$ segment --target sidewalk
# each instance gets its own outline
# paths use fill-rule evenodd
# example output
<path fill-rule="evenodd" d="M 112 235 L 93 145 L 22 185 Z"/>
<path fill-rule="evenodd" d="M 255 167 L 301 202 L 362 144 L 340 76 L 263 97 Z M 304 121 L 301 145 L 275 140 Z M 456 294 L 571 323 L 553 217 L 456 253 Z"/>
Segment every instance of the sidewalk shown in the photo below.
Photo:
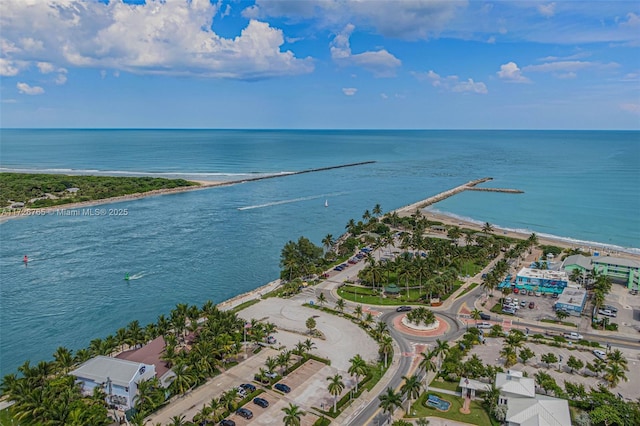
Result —
<path fill-rule="evenodd" d="M 343 425 L 350 424 L 353 418 L 357 416 L 360 412 L 366 408 L 368 404 L 377 399 L 378 395 L 382 394 L 397 371 L 399 367 L 399 362 L 401 354 L 400 348 L 394 339 L 394 355 L 390 365 L 385 374 L 377 384 L 370 391 L 362 393 L 359 398 L 341 413 L 336 419 L 332 421 L 332 424 Z"/>

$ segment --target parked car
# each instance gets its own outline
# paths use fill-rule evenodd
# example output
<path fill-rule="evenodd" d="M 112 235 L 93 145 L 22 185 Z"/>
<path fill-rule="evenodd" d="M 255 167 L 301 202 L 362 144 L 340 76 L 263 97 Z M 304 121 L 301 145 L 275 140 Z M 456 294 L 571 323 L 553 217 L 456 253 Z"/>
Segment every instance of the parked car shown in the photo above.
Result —
<path fill-rule="evenodd" d="M 246 383 L 244 383 L 239 386 L 242 388 L 246 391 L 248 392 L 252 392 L 256 391 L 256 386 L 255 386 L 252 384 Z"/>
<path fill-rule="evenodd" d="M 521 308 L 522 307 L 526 307 L 527 306 L 527 302 L 524 300 L 523 299 L 520 303 Z"/>
<path fill-rule="evenodd" d="M 266 375 L 265 376 L 272 379 L 277 377 L 277 373 L 273 372 L 268 372 L 264 374 Z"/>
<path fill-rule="evenodd" d="M 267 339 L 267 343 L 270 344 L 274 344 L 278 341 L 272 336 L 268 336 Z"/>
<path fill-rule="evenodd" d="M 535 307 L 535 302 L 533 301 L 531 301 L 528 306 L 529 306 L 529 309 L 534 309 Z"/>
<path fill-rule="evenodd" d="M 580 334 L 575 332 L 571 332 L 569 333 L 565 333 L 564 336 L 566 339 L 577 340 L 581 340 L 583 339 L 583 335 Z"/>
<path fill-rule="evenodd" d="M 480 322 L 477 324 L 477 328 L 482 329 L 488 329 L 492 327 L 492 325 L 490 323 L 486 322 Z"/>
<path fill-rule="evenodd" d="M 598 358 L 602 360 L 606 360 L 606 354 L 605 352 L 601 350 L 595 349 L 594 351 L 593 349 L 593 354 Z"/>
<path fill-rule="evenodd" d="M 280 391 L 284 393 L 289 393 L 291 390 L 292 389 L 288 386 L 282 383 L 278 383 L 274 385 L 274 387 L 275 389 Z"/>
<path fill-rule="evenodd" d="M 236 426 L 236 424 L 233 420 L 227 419 L 223 419 L 219 424 L 219 426 Z"/>
<path fill-rule="evenodd" d="M 617 313 L 618 311 L 618 309 L 611 305 L 604 305 L 602 309 L 609 310 L 614 313 Z"/>
<path fill-rule="evenodd" d="M 516 312 L 515 309 L 508 307 L 503 307 L 502 311 L 503 313 L 515 315 Z"/>
<path fill-rule="evenodd" d="M 537 291 L 534 293 L 536 297 L 540 297 L 542 294 L 541 292 Z"/>
<path fill-rule="evenodd" d="M 236 414 L 247 419 L 249 419 L 253 418 L 253 414 L 251 410 L 248 409 L 243 407 L 236 410 Z"/>
<path fill-rule="evenodd" d="M 257 397 L 253 399 L 253 403 L 263 408 L 267 408 L 269 406 L 269 402 L 263 398 Z"/>
<path fill-rule="evenodd" d="M 480 313 L 480 319 L 485 320 L 489 320 L 491 319 L 490 315 L 484 313 Z"/>
<path fill-rule="evenodd" d="M 616 317 L 617 315 L 616 313 L 608 309 L 601 309 L 597 312 L 600 314 L 606 316 L 612 317 Z"/>
<path fill-rule="evenodd" d="M 396 312 L 404 312 L 411 311 L 411 306 L 401 306 L 396 309 Z"/>
<path fill-rule="evenodd" d="M 242 398 L 246 397 L 246 393 L 245 389 L 241 387 L 237 387 L 236 389 L 239 396 Z"/>

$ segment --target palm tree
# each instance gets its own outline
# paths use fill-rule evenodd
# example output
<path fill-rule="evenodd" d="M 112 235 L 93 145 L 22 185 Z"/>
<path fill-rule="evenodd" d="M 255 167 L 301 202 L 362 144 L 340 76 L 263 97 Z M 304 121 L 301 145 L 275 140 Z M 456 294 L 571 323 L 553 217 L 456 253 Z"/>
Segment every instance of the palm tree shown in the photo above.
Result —
<path fill-rule="evenodd" d="M 335 375 L 326 379 L 329 381 L 328 389 L 330 393 L 334 398 L 334 405 L 333 410 L 335 414 L 337 411 L 337 397 L 341 394 L 345 387 L 345 385 L 342 380 L 342 376 L 338 374 Z"/>
<path fill-rule="evenodd" d="M 483 226 L 482 231 L 485 233 L 490 234 L 494 232 L 494 228 L 493 227 L 489 222 L 485 222 L 485 223 Z"/>
<path fill-rule="evenodd" d="M 58 347 L 56 351 L 53 355 L 55 361 L 53 362 L 58 370 L 62 371 L 63 374 L 66 374 L 73 365 L 74 363 L 74 359 L 71 351 L 65 347 Z"/>
<path fill-rule="evenodd" d="M 183 426 L 187 424 L 186 422 L 185 424 L 185 416 L 183 415 L 175 415 L 170 419 L 171 421 L 169 424 L 169 426 Z"/>
<path fill-rule="evenodd" d="M 393 352 L 393 341 L 391 337 L 387 335 L 384 335 L 381 339 L 379 345 L 379 353 L 383 355 L 384 355 L 384 362 L 385 370 L 387 367 L 388 355 Z"/>
<path fill-rule="evenodd" d="M 340 298 L 336 303 L 336 309 L 340 311 L 342 313 L 344 312 L 345 304 L 345 303 L 344 299 Z"/>
<path fill-rule="evenodd" d="M 415 399 L 420 395 L 421 385 L 420 381 L 417 375 L 414 374 L 410 377 L 403 376 L 402 378 L 406 381 L 401 387 L 400 390 L 402 394 L 406 395 L 409 399 L 409 404 L 406 411 L 407 415 L 409 414 L 410 408 L 414 399 Z"/>
<path fill-rule="evenodd" d="M 322 307 L 327 301 L 326 297 L 323 292 L 321 292 L 318 297 L 318 301 L 321 306 Z"/>
<path fill-rule="evenodd" d="M 437 372 L 437 367 L 433 359 L 433 354 L 430 352 L 426 353 L 422 352 L 424 353 L 420 353 L 421 359 L 419 365 L 418 363 L 418 368 L 422 369 L 425 374 L 425 380 L 428 384 L 427 375 L 429 371 Z"/>
<path fill-rule="evenodd" d="M 368 328 L 370 324 L 374 321 L 374 318 L 371 312 L 367 312 L 367 313 L 361 321 L 362 325 L 366 328 Z"/>
<path fill-rule="evenodd" d="M 505 344 L 500 352 L 500 356 L 504 358 L 505 360 L 504 364 L 505 368 L 509 368 L 517 363 L 517 357 L 516 350 L 505 342 Z"/>
<path fill-rule="evenodd" d="M 329 252 L 330 248 L 331 249 L 335 242 L 333 237 L 332 234 L 327 234 L 322 241 L 322 243 L 324 247 L 326 252 Z"/>
<path fill-rule="evenodd" d="M 364 359 L 357 353 L 354 357 L 349 360 L 350 364 L 351 364 L 348 370 L 348 373 L 353 376 L 355 375 L 356 381 L 355 391 L 358 392 L 358 387 L 359 377 L 365 375 L 368 370 L 367 365 Z"/>
<path fill-rule="evenodd" d="M 276 358 L 272 357 L 267 357 L 265 361 L 265 365 L 269 373 L 273 373 L 275 368 L 278 366 L 278 361 Z"/>
<path fill-rule="evenodd" d="M 277 360 L 278 366 L 282 367 L 283 368 L 282 373 L 283 376 L 285 374 L 289 364 L 291 360 L 291 352 L 287 350 L 284 350 L 278 354 Z"/>
<path fill-rule="evenodd" d="M 361 319 L 363 312 L 363 310 L 361 305 L 357 305 L 354 309 L 354 314 L 357 318 L 359 320 Z"/>
<path fill-rule="evenodd" d="M 479 309 L 475 308 L 471 313 L 471 316 L 475 321 L 477 327 L 478 320 L 481 318 L 481 313 L 482 313 Z"/>
<path fill-rule="evenodd" d="M 419 418 L 416 422 L 416 426 L 428 426 L 430 422 L 425 418 Z"/>
<path fill-rule="evenodd" d="M 628 381 L 628 379 L 625 374 L 624 369 L 619 364 L 611 363 L 605 369 L 604 379 L 607 381 L 609 387 L 612 388 L 616 387 L 621 380 Z"/>
<path fill-rule="evenodd" d="M 183 360 L 179 360 L 174 366 L 172 370 L 175 376 L 172 382 L 169 386 L 169 388 L 173 393 L 175 395 L 181 395 L 185 393 L 195 382 L 195 378 L 191 371 L 190 367 Z"/>
<path fill-rule="evenodd" d="M 281 409 L 285 414 L 283 421 L 285 426 L 300 426 L 301 422 L 301 417 L 307 414 L 299 409 L 300 407 L 289 402 L 289 406 Z"/>
<path fill-rule="evenodd" d="M 307 338 L 304 342 L 305 348 L 307 351 L 308 352 L 310 352 L 312 350 L 317 348 L 317 347 L 313 341 L 311 339 Z"/>
<path fill-rule="evenodd" d="M 392 414 L 396 409 L 402 405 L 402 398 L 400 393 L 396 393 L 393 388 L 387 386 L 386 392 L 378 397 L 380 401 L 379 407 L 382 408 L 385 413 Z"/>
<path fill-rule="evenodd" d="M 615 364 L 619 366 L 624 370 L 628 371 L 628 364 L 627 360 L 619 349 L 617 349 L 612 352 L 610 352 L 607 356 L 607 360 L 609 364 Z"/>
<path fill-rule="evenodd" d="M 376 204 L 373 208 L 372 210 L 372 214 L 377 217 L 381 215 L 382 214 L 382 210 L 380 204 Z"/>
<path fill-rule="evenodd" d="M 436 341 L 436 346 L 433 351 L 433 355 L 439 359 L 439 364 L 441 367 L 442 363 L 442 362 L 445 357 L 449 352 L 450 348 L 448 342 L 446 341 L 442 341 L 438 338 Z"/>

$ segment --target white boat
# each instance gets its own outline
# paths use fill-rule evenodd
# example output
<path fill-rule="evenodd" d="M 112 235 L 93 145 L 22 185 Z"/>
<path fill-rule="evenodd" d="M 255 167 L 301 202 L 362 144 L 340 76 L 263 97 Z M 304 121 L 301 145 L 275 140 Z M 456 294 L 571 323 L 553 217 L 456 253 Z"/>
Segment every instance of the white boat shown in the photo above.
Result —
<path fill-rule="evenodd" d="M 325 202 L 324 206 L 327 207 L 328 207 L 328 200 L 325 200 Z"/>

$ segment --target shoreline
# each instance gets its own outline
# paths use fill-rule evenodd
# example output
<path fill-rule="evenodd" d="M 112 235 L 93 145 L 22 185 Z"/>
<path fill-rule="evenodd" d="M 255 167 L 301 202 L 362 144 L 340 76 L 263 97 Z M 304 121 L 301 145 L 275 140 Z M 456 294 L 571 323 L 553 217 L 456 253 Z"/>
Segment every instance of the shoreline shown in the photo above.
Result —
<path fill-rule="evenodd" d="M 154 190 L 146 192 L 129 194 L 125 195 L 81 202 L 62 204 L 56 206 L 37 208 L 27 208 L 17 209 L 11 212 L 0 212 L 0 224 L 11 219 L 23 218 L 35 216 L 43 216 L 56 211 L 65 210 L 69 210 L 107 204 L 113 204 L 125 201 L 136 200 L 149 197 L 173 194 L 205 189 L 222 186 L 231 185 L 239 182 L 214 181 L 188 180 L 199 185 Z"/>

